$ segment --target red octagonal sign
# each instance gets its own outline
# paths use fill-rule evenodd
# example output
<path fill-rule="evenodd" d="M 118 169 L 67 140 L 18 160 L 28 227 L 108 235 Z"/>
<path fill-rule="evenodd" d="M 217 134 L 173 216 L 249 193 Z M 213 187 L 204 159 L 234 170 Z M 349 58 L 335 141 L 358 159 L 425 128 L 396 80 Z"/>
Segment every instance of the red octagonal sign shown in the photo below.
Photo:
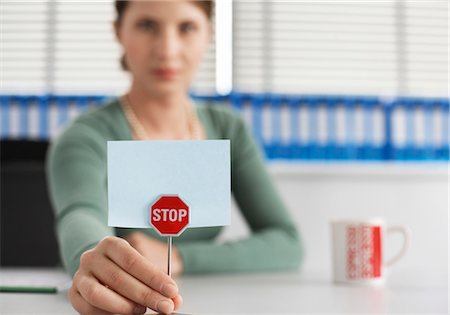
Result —
<path fill-rule="evenodd" d="M 182 233 L 189 223 L 189 207 L 181 198 L 176 195 L 164 195 L 159 197 L 157 201 L 150 207 L 150 223 L 161 235 L 168 236 L 178 236 Z"/>

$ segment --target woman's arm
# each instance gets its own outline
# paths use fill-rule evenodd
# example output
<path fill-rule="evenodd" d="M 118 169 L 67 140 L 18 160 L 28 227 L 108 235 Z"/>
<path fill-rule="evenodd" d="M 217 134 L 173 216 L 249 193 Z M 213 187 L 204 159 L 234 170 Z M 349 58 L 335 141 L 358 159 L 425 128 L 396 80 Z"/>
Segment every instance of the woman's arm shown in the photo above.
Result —
<path fill-rule="evenodd" d="M 47 177 L 50 195 L 55 214 L 56 232 L 59 243 L 63 264 L 72 276 L 78 268 L 81 254 L 94 246 L 105 237 L 114 235 L 113 229 L 106 224 L 107 218 L 106 165 L 106 158 L 103 146 L 104 140 L 100 139 L 99 135 L 88 126 L 74 124 L 59 138 L 51 146 L 47 158 Z"/>
<path fill-rule="evenodd" d="M 58 139 L 52 146 L 49 153 L 47 167 L 50 192 L 55 211 L 57 226 L 57 235 L 60 245 L 64 265 L 73 277 L 73 282 L 69 292 L 69 298 L 74 308 L 82 314 L 104 314 L 108 313 L 132 314 L 142 314 L 149 308 L 167 314 L 171 313 L 181 306 L 182 300 L 175 282 L 154 264 L 143 256 L 126 241 L 114 236 L 114 230 L 107 226 L 106 157 L 106 140 L 99 133 L 88 126 L 75 124 Z"/>
<path fill-rule="evenodd" d="M 228 114 L 227 132 L 231 141 L 232 163 L 232 190 L 237 203 L 252 232 L 251 236 L 243 240 L 216 244 L 209 242 L 178 243 L 177 245 L 183 261 L 185 273 L 211 272 L 255 271 L 293 269 L 299 267 L 303 254 L 302 244 L 296 226 L 280 198 L 265 168 L 264 162 L 259 149 L 249 131 L 242 120 L 236 116 Z"/>

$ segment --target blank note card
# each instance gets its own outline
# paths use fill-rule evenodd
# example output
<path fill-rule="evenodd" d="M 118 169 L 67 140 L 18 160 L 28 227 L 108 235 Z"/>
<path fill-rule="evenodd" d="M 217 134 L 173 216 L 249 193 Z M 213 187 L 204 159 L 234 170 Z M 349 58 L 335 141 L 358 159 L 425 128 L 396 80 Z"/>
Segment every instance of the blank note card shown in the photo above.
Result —
<path fill-rule="evenodd" d="M 178 195 L 189 205 L 191 213 L 189 227 L 201 227 L 230 225 L 230 199 L 231 195 L 230 170 L 230 140 L 172 140 L 170 141 L 108 141 L 108 225 L 116 227 L 151 228 L 149 221 L 149 209 L 160 195 Z"/>

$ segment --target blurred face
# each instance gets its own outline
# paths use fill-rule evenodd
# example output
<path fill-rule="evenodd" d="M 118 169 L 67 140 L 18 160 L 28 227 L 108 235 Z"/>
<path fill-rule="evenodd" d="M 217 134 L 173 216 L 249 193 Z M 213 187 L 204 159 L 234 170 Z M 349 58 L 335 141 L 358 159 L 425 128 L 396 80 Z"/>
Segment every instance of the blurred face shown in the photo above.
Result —
<path fill-rule="evenodd" d="M 198 7 L 189 1 L 169 1 L 131 1 L 125 11 L 120 25 L 116 25 L 116 35 L 124 50 L 126 62 L 136 84 L 143 88 L 150 94 L 158 96 L 170 93 L 186 92 L 207 49 L 211 34 L 210 23 L 205 13 Z"/>

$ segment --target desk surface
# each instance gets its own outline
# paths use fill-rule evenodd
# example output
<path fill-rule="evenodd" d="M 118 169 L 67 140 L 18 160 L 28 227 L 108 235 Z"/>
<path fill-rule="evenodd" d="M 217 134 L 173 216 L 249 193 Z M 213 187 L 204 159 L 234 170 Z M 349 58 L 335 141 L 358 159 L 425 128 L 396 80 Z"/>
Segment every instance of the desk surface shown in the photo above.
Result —
<path fill-rule="evenodd" d="M 323 273 L 297 273 L 255 274 L 199 276 L 187 276 L 177 279 L 184 301 L 180 313 L 193 315 L 200 314 L 290 314 L 313 313 L 343 314 L 354 313 L 365 314 L 369 313 L 386 314 L 400 313 L 407 314 L 448 314 L 448 287 L 434 287 L 409 284 L 392 284 L 388 282 L 384 287 L 367 287 L 335 285 Z M 76 314 L 67 299 L 67 289 L 57 294 L 0 293 L 0 314 Z M 52 271 L 57 276 L 61 276 L 62 270 Z M 1 269 L 2 274 L 8 273 L 9 269 Z"/>

